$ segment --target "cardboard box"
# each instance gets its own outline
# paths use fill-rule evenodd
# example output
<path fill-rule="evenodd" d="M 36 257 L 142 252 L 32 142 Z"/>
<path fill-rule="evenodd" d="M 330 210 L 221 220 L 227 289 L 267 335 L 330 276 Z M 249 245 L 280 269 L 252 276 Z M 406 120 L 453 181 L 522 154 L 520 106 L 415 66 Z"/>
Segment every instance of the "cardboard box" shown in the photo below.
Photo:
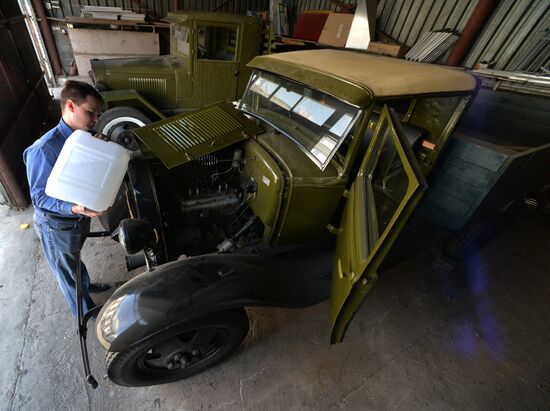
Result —
<path fill-rule="evenodd" d="M 299 15 L 294 27 L 293 38 L 311 41 L 318 42 L 324 26 L 328 17 L 332 13 L 326 12 L 304 12 Z"/>
<path fill-rule="evenodd" d="M 336 47 L 345 47 L 354 16 L 353 14 L 330 13 L 328 17 L 319 38 L 319 43 L 329 45 Z"/>
<path fill-rule="evenodd" d="M 390 56 L 401 58 L 404 58 L 406 53 L 410 49 L 407 46 L 399 44 L 392 44 L 376 42 L 370 41 L 367 51 L 372 53 Z"/>

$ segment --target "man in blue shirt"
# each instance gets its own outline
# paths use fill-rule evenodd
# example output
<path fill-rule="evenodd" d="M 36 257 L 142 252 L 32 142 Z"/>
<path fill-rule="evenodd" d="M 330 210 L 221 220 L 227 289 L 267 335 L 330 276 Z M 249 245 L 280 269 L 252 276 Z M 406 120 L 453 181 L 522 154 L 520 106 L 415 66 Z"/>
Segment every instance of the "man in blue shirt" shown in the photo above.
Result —
<path fill-rule="evenodd" d="M 26 166 L 31 198 L 35 211 L 33 220 L 36 233 L 40 239 L 47 260 L 74 317 L 77 311 L 75 275 L 79 262 L 82 276 L 83 298 L 83 313 L 96 306 L 89 295 L 90 291 L 101 291 L 105 289 L 104 285 L 91 286 L 86 266 L 79 260 L 79 255 L 90 228 L 90 218 L 102 214 L 79 205 L 66 202 L 48 196 L 45 192 L 46 183 L 56 161 L 67 138 L 76 130 L 92 131 L 102 107 L 102 96 L 90 85 L 83 82 L 67 81 L 61 93 L 61 103 L 62 117 L 57 126 L 46 133 L 23 152 L 23 158 Z"/>

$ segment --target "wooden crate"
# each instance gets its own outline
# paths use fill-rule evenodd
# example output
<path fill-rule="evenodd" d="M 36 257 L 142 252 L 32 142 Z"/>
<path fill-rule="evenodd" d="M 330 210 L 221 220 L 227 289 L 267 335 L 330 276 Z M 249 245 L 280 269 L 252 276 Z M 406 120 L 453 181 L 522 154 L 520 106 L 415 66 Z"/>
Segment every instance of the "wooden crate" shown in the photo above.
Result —
<path fill-rule="evenodd" d="M 158 33 L 130 31 L 104 30 L 68 28 L 68 31 L 79 74 L 85 76 L 91 69 L 89 61 L 95 58 L 99 59 L 128 57 L 153 56 L 159 55 L 159 40 Z"/>
<path fill-rule="evenodd" d="M 550 100 L 542 98 L 482 89 L 452 137 L 442 159 L 428 182 L 430 187 L 417 210 L 418 215 L 448 229 L 459 230 L 471 219 L 488 213 L 504 211 L 511 202 L 522 198 L 528 191 L 536 189 L 550 182 L 550 136 L 548 130 Z"/>

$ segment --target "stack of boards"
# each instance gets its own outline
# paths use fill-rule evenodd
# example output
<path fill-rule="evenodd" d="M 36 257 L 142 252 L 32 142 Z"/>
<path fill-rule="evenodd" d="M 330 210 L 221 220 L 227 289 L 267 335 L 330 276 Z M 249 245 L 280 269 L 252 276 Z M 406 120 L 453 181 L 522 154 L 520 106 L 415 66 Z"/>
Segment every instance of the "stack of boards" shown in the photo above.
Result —
<path fill-rule="evenodd" d="M 81 17 L 104 20 L 111 20 L 116 21 L 120 20 L 124 21 L 143 22 L 145 21 L 145 14 L 135 13 L 130 10 L 125 10 L 121 7 L 93 6 L 83 6 L 81 13 Z"/>

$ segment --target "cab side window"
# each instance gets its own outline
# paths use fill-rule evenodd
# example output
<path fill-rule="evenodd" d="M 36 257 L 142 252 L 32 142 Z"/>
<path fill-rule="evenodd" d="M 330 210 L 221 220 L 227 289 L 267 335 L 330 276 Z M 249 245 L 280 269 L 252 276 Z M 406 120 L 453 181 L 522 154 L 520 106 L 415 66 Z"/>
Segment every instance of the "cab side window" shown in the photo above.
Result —
<path fill-rule="evenodd" d="M 369 216 L 369 221 L 376 223 L 368 227 L 368 235 L 369 251 L 372 249 L 389 224 L 395 214 L 407 191 L 409 181 L 401 158 L 397 151 L 394 138 L 388 125 L 385 120 L 381 125 L 381 136 L 373 152 L 370 163 L 365 174 L 366 202 L 369 206 L 367 212 Z"/>
<path fill-rule="evenodd" d="M 197 59 L 207 60 L 230 61 L 235 61 L 236 44 L 237 36 L 237 30 L 228 27 L 203 25 L 198 25 L 197 38 Z"/>
<path fill-rule="evenodd" d="M 189 56 L 189 49 L 190 51 L 189 42 L 189 29 L 187 26 L 179 25 L 174 25 L 173 32 L 173 37 L 175 40 L 175 46 L 176 52 L 184 55 L 185 56 Z"/>
<path fill-rule="evenodd" d="M 401 120 L 401 125 L 405 134 L 405 136 L 411 147 L 414 150 L 421 138 L 426 136 L 426 130 L 415 126 L 409 123 L 411 116 L 417 101 L 410 99 L 398 100 L 384 102 L 390 107 L 395 110 Z M 366 149 L 373 135 L 377 125 L 378 124 L 381 111 L 384 104 L 376 104 L 373 110 L 363 137 L 363 143 Z"/>
<path fill-rule="evenodd" d="M 381 111 L 384 104 L 375 104 L 367 126 L 361 138 L 359 152 L 361 158 L 364 154 L 373 136 L 376 125 L 378 122 Z M 405 119 L 413 101 L 410 97 L 409 99 L 394 100 L 385 102 L 389 107 L 391 107 L 399 114 L 400 118 Z M 355 136 L 355 128 L 349 134 L 350 137 L 339 147 L 339 152 L 342 157 L 345 157 L 352 141 L 351 136 Z"/>

